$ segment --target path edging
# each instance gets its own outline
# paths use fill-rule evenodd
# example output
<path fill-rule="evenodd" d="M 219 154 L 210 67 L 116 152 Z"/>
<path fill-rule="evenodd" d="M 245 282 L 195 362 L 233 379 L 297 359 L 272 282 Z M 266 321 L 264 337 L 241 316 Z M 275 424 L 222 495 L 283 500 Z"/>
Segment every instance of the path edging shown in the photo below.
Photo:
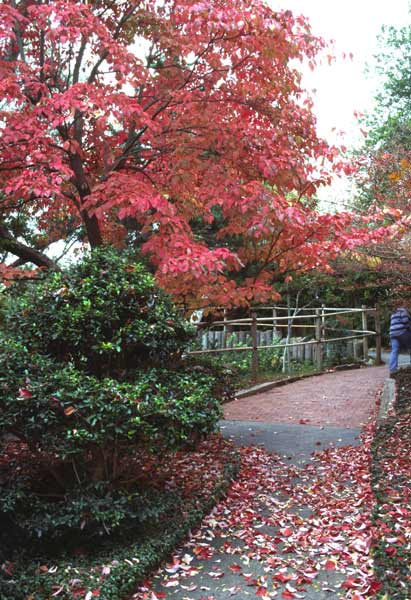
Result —
<path fill-rule="evenodd" d="M 387 378 L 385 381 L 381 396 L 380 406 L 377 419 L 378 423 L 380 423 L 386 420 L 388 416 L 390 411 L 393 407 L 395 402 L 396 396 L 396 381 L 392 378 Z"/>

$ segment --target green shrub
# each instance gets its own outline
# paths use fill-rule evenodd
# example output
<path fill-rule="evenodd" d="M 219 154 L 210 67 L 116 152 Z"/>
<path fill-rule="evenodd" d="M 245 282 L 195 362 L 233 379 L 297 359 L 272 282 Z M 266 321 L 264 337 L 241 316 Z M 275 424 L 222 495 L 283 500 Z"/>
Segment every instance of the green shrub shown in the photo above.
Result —
<path fill-rule="evenodd" d="M 72 361 L 76 367 L 99 377 L 112 376 L 118 378 L 125 377 L 129 369 L 148 364 L 163 364 L 177 361 L 194 333 L 194 329 L 174 307 L 169 297 L 156 287 L 153 277 L 141 263 L 134 260 L 126 253 L 122 254 L 113 249 L 103 248 L 94 251 L 67 271 L 49 274 L 43 282 L 27 283 L 25 294 L 19 289 L 13 301 L 7 324 L 8 331 L 15 339 L 19 339 L 33 351 L 50 355 L 60 361 Z"/>
<path fill-rule="evenodd" d="M 40 283 L 32 283 L 10 305 L 5 332 L 0 339 L 0 450 L 0 515 L 6 523 L 11 538 L 39 539 L 48 544 L 54 540 L 105 537 L 127 526 L 137 531 L 148 515 L 166 518 L 147 497 L 147 475 L 141 456 L 153 470 L 156 456 L 184 445 L 191 445 L 215 428 L 221 414 L 219 394 L 223 392 L 218 372 L 181 360 L 185 343 L 192 334 L 191 328 L 173 306 L 170 299 L 156 288 L 152 277 L 140 263 L 131 263 L 110 248 L 93 253 L 66 273 L 51 273 Z M 176 501 L 171 496 L 165 510 L 171 512 Z"/>
<path fill-rule="evenodd" d="M 3 482 L 0 498 L 1 512 L 19 514 L 19 526 L 35 536 L 58 536 L 67 531 L 77 530 L 85 535 L 109 532 L 138 510 L 139 499 L 138 484 L 140 474 L 130 467 L 130 457 L 138 451 L 158 453 L 175 448 L 213 430 L 220 415 L 220 403 L 213 393 L 214 379 L 205 373 L 152 369 L 136 373 L 134 382 L 120 382 L 110 378 L 99 379 L 76 370 L 72 365 L 60 366 L 49 358 L 29 353 L 22 345 L 4 341 L 0 361 L 0 429 L 18 439 L 22 446 L 17 456 L 3 463 L 0 472 Z"/>
<path fill-rule="evenodd" d="M 129 527 L 118 534 L 102 540 L 93 539 L 89 545 L 77 543 L 75 548 L 67 548 L 61 556 L 53 553 L 41 553 L 25 544 L 11 562 L 4 561 L 0 574 L 0 597 L 4 600 L 47 600 L 55 596 L 64 600 L 84 598 L 89 594 L 102 600 L 122 600 L 136 590 L 137 584 L 146 578 L 159 562 L 166 559 L 174 549 L 201 520 L 226 490 L 239 468 L 239 456 L 230 443 L 218 436 L 213 436 L 200 444 L 197 452 L 188 460 L 183 451 L 174 455 L 164 454 L 158 469 L 163 482 L 155 491 L 155 496 L 147 499 L 148 503 L 144 509 L 146 516 L 142 535 L 137 535 Z M 169 477 L 176 472 L 179 476 L 177 482 Z M 0 527 L 0 542 L 3 533 Z M 169 512 L 175 502 L 174 510 Z"/>

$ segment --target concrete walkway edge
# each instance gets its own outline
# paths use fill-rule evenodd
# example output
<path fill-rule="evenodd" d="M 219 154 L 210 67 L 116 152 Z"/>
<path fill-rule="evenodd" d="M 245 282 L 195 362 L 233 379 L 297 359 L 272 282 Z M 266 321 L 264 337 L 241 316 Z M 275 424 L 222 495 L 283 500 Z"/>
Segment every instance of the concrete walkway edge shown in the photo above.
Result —
<path fill-rule="evenodd" d="M 390 411 L 393 407 L 395 402 L 396 394 L 396 384 L 394 378 L 387 378 L 384 384 L 381 396 L 381 400 L 378 417 L 377 419 L 378 423 L 382 423 L 387 418 Z"/>

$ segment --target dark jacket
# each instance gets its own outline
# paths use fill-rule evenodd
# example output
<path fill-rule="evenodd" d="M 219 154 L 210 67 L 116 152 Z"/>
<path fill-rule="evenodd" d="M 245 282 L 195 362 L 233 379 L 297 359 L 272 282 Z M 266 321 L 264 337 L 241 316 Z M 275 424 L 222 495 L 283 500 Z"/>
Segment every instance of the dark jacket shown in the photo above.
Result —
<path fill-rule="evenodd" d="M 400 348 L 403 350 L 411 351 L 411 318 L 408 312 L 405 308 L 399 308 L 391 315 L 390 326 L 390 337 L 398 339 L 400 344 Z"/>

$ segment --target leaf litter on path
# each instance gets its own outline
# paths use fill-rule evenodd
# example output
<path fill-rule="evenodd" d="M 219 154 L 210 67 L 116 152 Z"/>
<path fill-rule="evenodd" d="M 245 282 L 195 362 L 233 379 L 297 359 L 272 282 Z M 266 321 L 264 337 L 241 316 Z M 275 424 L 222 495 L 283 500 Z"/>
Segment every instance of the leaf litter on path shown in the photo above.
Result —
<path fill-rule="evenodd" d="M 219 503 L 172 558 L 171 565 L 181 565 L 181 569 L 165 565 L 153 575 L 151 582 L 135 592 L 134 600 L 150 600 L 156 597 L 175 598 L 182 600 L 217 600 L 228 597 L 247 598 L 345 598 L 351 600 L 367 600 L 375 597 L 380 585 L 374 574 L 370 548 L 374 532 L 370 519 L 373 503 L 370 475 L 370 449 L 375 423 L 371 422 L 364 428 L 359 446 L 334 447 L 315 451 L 310 462 L 301 467 L 287 464 L 277 456 L 255 446 L 241 448 L 241 468 L 237 480 L 233 482 L 224 500 Z"/>

